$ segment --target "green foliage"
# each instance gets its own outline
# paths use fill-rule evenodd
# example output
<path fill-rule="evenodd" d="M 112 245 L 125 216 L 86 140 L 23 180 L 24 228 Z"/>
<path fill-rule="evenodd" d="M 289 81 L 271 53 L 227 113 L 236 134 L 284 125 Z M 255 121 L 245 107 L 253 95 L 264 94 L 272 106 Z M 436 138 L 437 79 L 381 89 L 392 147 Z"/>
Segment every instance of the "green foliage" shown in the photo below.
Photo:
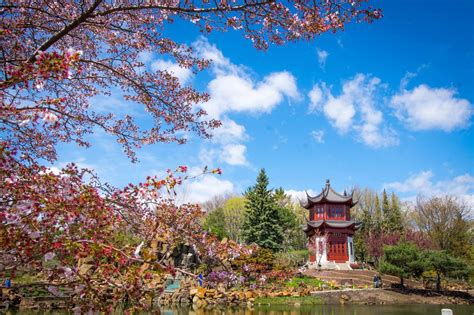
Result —
<path fill-rule="evenodd" d="M 224 217 L 224 210 L 221 208 L 216 208 L 207 213 L 203 220 L 202 225 L 203 229 L 206 230 L 215 235 L 220 239 L 222 239 L 227 236 L 225 223 L 226 221 Z"/>
<path fill-rule="evenodd" d="M 293 205 L 290 197 L 285 194 L 283 188 L 277 188 L 274 193 L 275 200 L 278 206 L 278 213 L 280 218 L 282 233 L 283 231 L 283 241 L 281 249 L 285 251 L 293 249 L 301 249 L 306 247 L 307 238 L 301 227 L 304 223 L 304 217 L 297 214 L 298 206 Z"/>
<path fill-rule="evenodd" d="M 388 232 L 389 231 L 402 231 L 404 227 L 403 220 L 403 216 L 401 210 L 400 202 L 397 196 L 392 192 L 391 196 L 390 211 L 386 219 Z"/>
<path fill-rule="evenodd" d="M 393 246 L 384 246 L 384 255 L 379 265 L 379 270 L 380 272 L 392 275 L 399 276 L 401 280 L 401 284 L 403 285 L 403 279 L 412 276 L 420 276 L 424 270 L 424 263 L 420 254 L 420 249 L 414 244 L 406 242 L 403 242 Z"/>
<path fill-rule="evenodd" d="M 382 230 L 383 218 L 382 210 L 379 199 L 378 195 L 376 195 L 375 200 L 375 207 L 373 217 L 373 230 L 377 232 L 379 232 Z"/>
<path fill-rule="evenodd" d="M 421 197 L 417 199 L 417 205 L 414 213 L 414 217 L 419 229 L 427 235 L 438 249 L 445 250 L 452 255 L 467 260 L 473 259 L 470 253 L 472 242 L 473 221 L 469 219 L 470 209 L 466 204 L 451 196 L 445 196 L 441 197 L 434 197 L 426 200 Z"/>
<path fill-rule="evenodd" d="M 403 222 L 399 201 L 396 195 L 392 191 L 390 202 L 387 194 L 384 189 L 382 196 L 383 224 L 382 224 L 384 232 L 388 232 L 403 231 Z"/>
<path fill-rule="evenodd" d="M 303 265 L 309 258 L 309 252 L 306 248 L 305 250 L 297 250 L 286 252 L 280 252 L 275 254 L 274 268 L 280 270 L 286 270 L 290 268 L 293 269 Z"/>
<path fill-rule="evenodd" d="M 272 305 L 287 304 L 314 305 L 319 305 L 324 304 L 324 302 L 321 298 L 313 296 L 305 296 L 303 297 L 259 297 L 255 299 L 255 304 L 268 304 Z"/>
<path fill-rule="evenodd" d="M 248 255 L 241 255 L 232 261 L 233 268 L 241 269 L 243 266 L 248 265 L 246 266 L 254 265 L 258 266 L 258 269 L 265 270 L 269 270 L 273 268 L 275 257 L 273 251 L 269 249 L 261 248 L 263 247 L 258 247 L 252 254 Z"/>
<path fill-rule="evenodd" d="M 295 277 L 290 280 L 290 281 L 286 283 L 286 286 L 291 287 L 299 287 L 303 286 L 314 287 L 319 287 L 323 284 L 325 283 L 325 282 L 319 279 L 311 277 Z"/>
<path fill-rule="evenodd" d="M 269 181 L 264 169 L 262 169 L 258 175 L 256 184 L 248 189 L 245 195 L 246 199 L 245 207 L 246 211 L 243 228 L 243 233 L 244 240 L 248 243 L 255 243 L 262 247 L 276 251 L 280 249 L 283 241 L 282 222 L 279 212 L 279 207 L 272 192 L 268 187 Z"/>
<path fill-rule="evenodd" d="M 356 261 L 361 262 L 366 262 L 370 259 L 369 258 L 368 250 L 366 242 L 364 238 L 364 230 L 359 231 L 361 232 L 356 232 L 353 237 L 354 247 L 355 251 L 355 255 Z"/>
<path fill-rule="evenodd" d="M 452 276 L 466 278 L 468 275 L 468 269 L 466 263 L 459 259 L 450 255 L 445 251 L 437 251 L 431 250 L 423 253 L 423 260 L 427 270 L 432 271 L 436 273 L 436 289 L 439 291 L 441 288 L 441 275 L 446 276 L 450 275 Z"/>
<path fill-rule="evenodd" d="M 226 200 L 223 207 L 225 226 L 226 235 L 231 239 L 237 242 L 242 242 L 242 237 L 241 233 L 245 215 L 245 198 L 240 196 L 235 196 L 237 197 L 232 197 Z"/>

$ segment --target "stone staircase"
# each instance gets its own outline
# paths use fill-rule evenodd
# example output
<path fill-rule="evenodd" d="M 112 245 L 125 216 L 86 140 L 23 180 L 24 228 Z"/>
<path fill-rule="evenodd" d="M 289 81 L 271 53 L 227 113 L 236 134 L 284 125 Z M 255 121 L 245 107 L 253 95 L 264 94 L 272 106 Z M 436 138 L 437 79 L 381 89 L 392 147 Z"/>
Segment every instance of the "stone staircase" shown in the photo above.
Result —
<path fill-rule="evenodd" d="M 367 270 L 323 270 L 319 271 L 314 269 L 309 269 L 305 271 L 305 275 L 313 277 L 318 278 L 325 281 L 333 281 L 341 285 L 347 284 L 362 287 L 366 286 L 371 287 L 373 286 L 373 278 L 377 271 Z M 389 275 L 381 274 L 383 287 L 389 287 L 393 284 L 399 284 L 400 282 L 399 277 Z M 422 282 L 406 279 L 405 280 L 405 285 L 414 288 L 422 288 Z"/>

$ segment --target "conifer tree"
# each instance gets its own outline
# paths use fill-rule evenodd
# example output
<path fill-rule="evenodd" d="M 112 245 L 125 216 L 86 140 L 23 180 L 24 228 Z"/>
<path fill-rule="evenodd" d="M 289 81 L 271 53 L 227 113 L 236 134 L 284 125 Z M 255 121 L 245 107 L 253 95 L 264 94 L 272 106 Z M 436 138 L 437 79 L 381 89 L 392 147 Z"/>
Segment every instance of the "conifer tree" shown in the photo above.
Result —
<path fill-rule="evenodd" d="M 262 247 L 276 251 L 280 248 L 283 240 L 281 219 L 278 210 L 279 206 L 276 202 L 274 194 L 268 187 L 269 181 L 264 169 L 262 169 L 258 175 L 256 184 L 246 191 L 246 205 L 245 203 L 246 212 L 243 230 L 243 237 L 247 243 L 255 243 Z"/>
<path fill-rule="evenodd" d="M 391 197 L 390 211 L 387 220 L 387 224 L 388 230 L 392 232 L 395 231 L 402 231 L 403 229 L 403 220 L 400 206 L 400 202 L 397 196 L 392 192 Z"/>
<path fill-rule="evenodd" d="M 384 188 L 382 195 L 382 229 L 386 232 L 390 230 L 389 228 L 390 222 L 391 213 L 391 208 L 388 196 L 385 189 Z"/>
<path fill-rule="evenodd" d="M 383 218 L 382 211 L 379 198 L 377 194 L 375 198 L 375 203 L 374 216 L 373 223 L 374 231 L 379 232 L 381 231 L 383 222 Z"/>

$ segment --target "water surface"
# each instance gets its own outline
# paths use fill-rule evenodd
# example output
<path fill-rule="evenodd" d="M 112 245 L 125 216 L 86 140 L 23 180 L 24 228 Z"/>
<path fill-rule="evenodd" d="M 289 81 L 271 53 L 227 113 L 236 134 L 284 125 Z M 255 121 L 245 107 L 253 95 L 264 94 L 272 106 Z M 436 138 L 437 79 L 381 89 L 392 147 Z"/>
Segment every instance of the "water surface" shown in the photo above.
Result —
<path fill-rule="evenodd" d="M 161 314 L 172 315 L 217 315 L 223 314 L 246 315 L 262 315 L 266 314 L 271 315 L 380 315 L 440 315 L 443 308 L 448 308 L 453 310 L 453 315 L 474 315 L 474 305 L 380 305 L 303 305 L 298 307 L 290 305 L 273 305 L 263 306 L 262 305 L 249 308 L 218 308 L 211 310 L 194 310 L 191 308 L 161 308 Z"/>

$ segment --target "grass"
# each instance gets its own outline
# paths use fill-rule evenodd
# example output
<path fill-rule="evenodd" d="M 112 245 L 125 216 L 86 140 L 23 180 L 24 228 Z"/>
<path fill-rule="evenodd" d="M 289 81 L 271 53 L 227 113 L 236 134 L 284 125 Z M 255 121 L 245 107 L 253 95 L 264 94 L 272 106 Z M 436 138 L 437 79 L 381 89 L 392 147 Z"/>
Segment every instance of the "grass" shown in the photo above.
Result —
<path fill-rule="evenodd" d="M 324 283 L 322 280 L 310 277 L 295 277 L 293 278 L 285 284 L 288 287 L 297 287 L 301 286 L 301 284 L 312 287 L 318 287 Z"/>
<path fill-rule="evenodd" d="M 309 296 L 306 296 L 302 297 L 260 297 L 255 299 L 255 304 L 259 304 L 282 305 L 291 305 L 295 304 L 306 305 L 313 305 L 324 304 L 324 303 L 319 297 Z"/>

